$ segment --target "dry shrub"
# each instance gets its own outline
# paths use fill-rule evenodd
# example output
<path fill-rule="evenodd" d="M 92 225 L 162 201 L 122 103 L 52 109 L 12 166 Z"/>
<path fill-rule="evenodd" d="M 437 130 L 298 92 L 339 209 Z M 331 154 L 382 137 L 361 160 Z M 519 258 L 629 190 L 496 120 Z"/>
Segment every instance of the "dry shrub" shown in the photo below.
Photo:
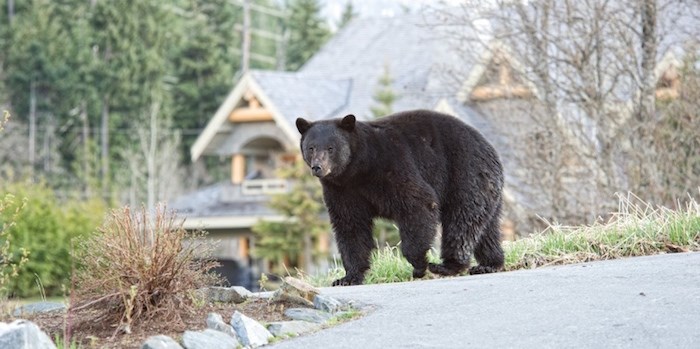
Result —
<path fill-rule="evenodd" d="M 211 246 L 205 243 L 202 234 L 188 234 L 172 212 L 167 212 L 164 206 L 158 206 L 151 218 L 144 207 L 135 213 L 128 207 L 113 211 L 104 224 L 95 235 L 81 244 L 76 261 L 81 264 L 75 274 L 74 304 L 71 311 L 85 311 L 94 317 L 95 321 L 119 324 L 118 328 L 128 333 L 132 325 L 155 318 L 181 325 L 183 313 L 194 311 L 196 289 L 219 282 L 219 278 L 208 272 L 218 264 L 205 257 L 210 256 Z"/>

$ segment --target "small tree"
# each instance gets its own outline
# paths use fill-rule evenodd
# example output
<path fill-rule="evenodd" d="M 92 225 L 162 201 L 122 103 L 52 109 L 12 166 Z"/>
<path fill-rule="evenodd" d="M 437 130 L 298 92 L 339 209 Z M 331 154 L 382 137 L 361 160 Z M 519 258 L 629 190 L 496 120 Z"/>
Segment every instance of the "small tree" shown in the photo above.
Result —
<path fill-rule="evenodd" d="M 28 260 L 29 251 L 23 248 L 20 249 L 20 253 L 16 254 L 12 245 L 12 236 L 9 231 L 16 223 L 17 217 L 26 204 L 26 200 L 23 200 L 21 204 L 17 204 L 15 196 L 9 193 L 0 199 L 0 300 L 6 298 L 8 291 L 8 287 L 12 279 L 17 277 L 20 269 Z M 10 115 L 8 111 L 4 111 L 2 120 L 0 118 L 0 132 L 4 130 L 4 126 L 9 120 Z M 6 211 L 11 214 L 5 215 Z"/>
<path fill-rule="evenodd" d="M 144 208 L 134 211 L 127 207 L 113 211 L 96 233 L 81 243 L 76 251 L 79 267 L 75 274 L 75 302 L 72 311 L 89 310 L 88 316 L 93 316 L 95 321 L 103 321 L 110 325 L 118 325 L 129 334 L 132 325 L 155 318 L 182 324 L 182 315 L 194 311 L 197 292 L 200 288 L 217 283 L 218 277 L 208 272 L 219 264 L 210 260 L 212 247 L 203 240 L 200 233 L 190 234 L 183 227 L 183 222 L 163 206 L 158 206 L 152 214 Z"/>
<path fill-rule="evenodd" d="M 257 256 L 269 259 L 275 262 L 277 267 L 300 267 L 309 272 L 309 268 L 313 265 L 314 257 L 321 257 L 320 251 L 313 246 L 318 246 L 318 239 L 321 234 L 326 234 L 330 229 L 329 223 L 322 216 L 326 211 L 322 199 L 322 191 L 319 182 L 313 177 L 309 175 L 308 170 L 302 160 L 296 160 L 294 164 L 278 169 L 278 176 L 294 182 L 291 192 L 274 196 L 270 203 L 270 207 L 283 214 L 288 219 L 283 222 L 260 221 L 253 227 L 253 231 L 258 234 L 254 254 Z M 282 268 L 276 271 L 283 272 Z"/>
<path fill-rule="evenodd" d="M 378 85 L 373 98 L 377 104 L 370 108 L 374 118 L 379 118 L 392 113 L 393 103 L 398 99 L 398 95 L 393 91 L 392 87 L 393 79 L 390 73 L 389 64 L 385 64 L 383 75 L 379 78 Z M 374 224 L 373 233 L 379 247 L 383 247 L 385 244 L 394 245 L 399 244 L 400 238 L 398 228 L 389 220 L 379 218 L 374 220 Z"/>
<path fill-rule="evenodd" d="M 370 108 L 374 118 L 378 118 L 392 113 L 393 103 L 398 99 L 398 95 L 394 92 L 392 87 L 393 79 L 391 75 L 389 66 L 387 63 L 384 67 L 383 75 L 378 79 L 378 86 L 373 97 L 376 104 L 375 106 Z"/>

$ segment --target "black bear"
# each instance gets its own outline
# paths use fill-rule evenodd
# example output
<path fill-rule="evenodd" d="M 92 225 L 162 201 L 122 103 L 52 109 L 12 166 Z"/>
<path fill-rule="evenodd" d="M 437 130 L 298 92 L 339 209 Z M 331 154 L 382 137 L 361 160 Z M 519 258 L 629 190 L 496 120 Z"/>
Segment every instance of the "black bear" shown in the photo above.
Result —
<path fill-rule="evenodd" d="M 500 240 L 499 222 L 502 204 L 503 168 L 495 149 L 478 131 L 452 116 L 426 110 L 400 112 L 371 122 L 359 122 L 352 114 L 343 118 L 311 122 L 299 117 L 295 122 L 301 137 L 300 145 L 304 160 L 322 184 L 324 198 L 346 273 L 345 277 L 334 281 L 333 285 L 354 285 L 363 283 L 364 274 L 370 267 L 370 255 L 375 245 L 372 235 L 373 218 L 380 217 L 394 220 L 399 228 L 402 253 L 414 268 L 413 277 L 423 278 L 427 267 L 433 273 L 443 275 L 455 275 L 468 268 L 472 251 L 479 265 L 468 270 L 473 274 L 495 272 L 502 268 L 504 261 Z M 427 263 L 427 253 L 435 236 L 438 223 L 442 223 L 441 264 Z"/>

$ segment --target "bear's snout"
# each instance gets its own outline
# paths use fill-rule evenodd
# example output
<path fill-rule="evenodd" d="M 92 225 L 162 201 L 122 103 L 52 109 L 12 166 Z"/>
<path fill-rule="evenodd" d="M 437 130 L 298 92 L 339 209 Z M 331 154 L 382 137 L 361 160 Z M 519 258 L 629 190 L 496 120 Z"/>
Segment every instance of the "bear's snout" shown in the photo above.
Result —
<path fill-rule="evenodd" d="M 330 166 L 327 166 L 327 164 L 319 163 L 320 162 L 315 162 L 311 164 L 311 170 L 313 175 L 319 178 L 322 178 L 326 176 L 330 173 Z"/>

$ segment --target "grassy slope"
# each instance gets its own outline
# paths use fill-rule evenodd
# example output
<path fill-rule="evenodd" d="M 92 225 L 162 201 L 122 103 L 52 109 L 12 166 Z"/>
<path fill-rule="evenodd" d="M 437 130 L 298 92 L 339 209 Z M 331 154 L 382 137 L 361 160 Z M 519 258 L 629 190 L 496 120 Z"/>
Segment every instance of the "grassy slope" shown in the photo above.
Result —
<path fill-rule="evenodd" d="M 655 208 L 633 197 L 621 198 L 618 212 L 607 222 L 600 222 L 587 226 L 566 226 L 551 224 L 544 232 L 517 241 L 504 243 L 506 271 L 539 267 L 550 265 L 565 264 L 665 253 L 700 251 L 700 204 L 693 200 L 686 204 L 684 209 L 674 211 L 666 208 Z M 372 254 L 372 269 L 366 273 L 365 284 L 411 281 L 412 266 L 402 257 L 398 247 L 387 247 L 376 251 Z M 329 286 L 331 282 L 344 274 L 342 267 L 337 265 L 329 273 L 313 277 L 307 277 L 310 282 L 318 286 Z M 438 254 L 431 249 L 429 256 L 431 262 L 439 261 Z"/>

